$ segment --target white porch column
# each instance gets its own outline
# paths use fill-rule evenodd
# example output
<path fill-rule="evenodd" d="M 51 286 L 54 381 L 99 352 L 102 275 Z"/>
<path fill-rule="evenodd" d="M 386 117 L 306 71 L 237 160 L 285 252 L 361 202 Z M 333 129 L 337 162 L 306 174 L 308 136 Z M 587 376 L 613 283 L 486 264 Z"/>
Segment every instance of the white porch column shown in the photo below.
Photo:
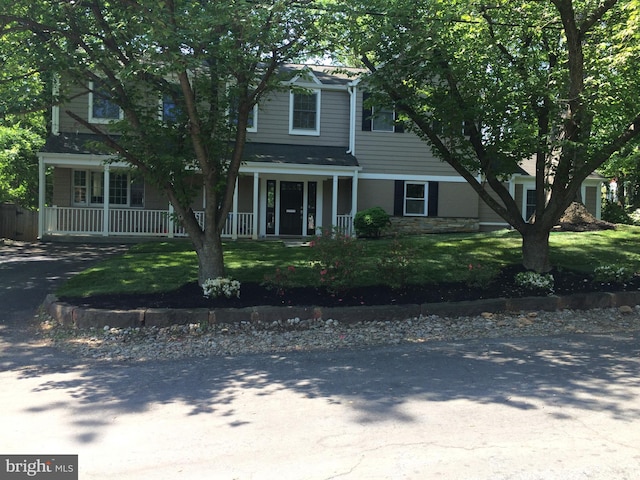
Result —
<path fill-rule="evenodd" d="M 258 231 L 259 209 L 259 200 L 258 196 L 259 190 L 259 173 L 254 171 L 253 192 L 253 205 L 252 228 L 252 239 L 258 239 Z"/>
<path fill-rule="evenodd" d="M 235 240 L 238 238 L 238 193 L 239 185 L 238 178 L 236 178 L 233 198 L 232 211 L 232 239 Z"/>
<path fill-rule="evenodd" d="M 45 206 L 46 184 L 46 170 L 44 160 L 41 156 L 39 159 L 39 189 L 38 212 L 38 238 L 41 239 L 43 235 L 44 230 L 45 214 Z"/>
<path fill-rule="evenodd" d="M 332 219 L 331 217 L 332 229 L 338 225 L 337 217 L 338 205 L 338 176 L 334 174 L 333 178 L 332 199 Z"/>
<path fill-rule="evenodd" d="M 103 179 L 103 229 L 102 236 L 109 236 L 109 196 L 110 184 L 109 165 L 105 164 L 104 168 Z"/>
<path fill-rule="evenodd" d="M 355 171 L 353 175 L 352 182 L 352 205 L 351 214 L 352 218 L 356 214 L 358 206 L 357 207 L 358 199 L 358 188 L 359 180 L 358 171 Z"/>
<path fill-rule="evenodd" d="M 168 209 L 168 231 L 167 233 L 169 238 L 174 238 L 175 227 L 175 223 L 174 208 L 171 202 L 169 202 Z"/>

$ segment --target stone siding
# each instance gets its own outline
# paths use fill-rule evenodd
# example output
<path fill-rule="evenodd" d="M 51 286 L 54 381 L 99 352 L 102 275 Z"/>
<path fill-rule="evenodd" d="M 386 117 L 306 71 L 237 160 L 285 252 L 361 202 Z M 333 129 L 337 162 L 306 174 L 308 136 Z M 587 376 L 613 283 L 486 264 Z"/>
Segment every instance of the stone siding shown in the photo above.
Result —
<path fill-rule="evenodd" d="M 390 217 L 392 233 L 406 234 L 443 233 L 464 232 L 479 232 L 479 220 L 475 218 L 432 217 Z"/>

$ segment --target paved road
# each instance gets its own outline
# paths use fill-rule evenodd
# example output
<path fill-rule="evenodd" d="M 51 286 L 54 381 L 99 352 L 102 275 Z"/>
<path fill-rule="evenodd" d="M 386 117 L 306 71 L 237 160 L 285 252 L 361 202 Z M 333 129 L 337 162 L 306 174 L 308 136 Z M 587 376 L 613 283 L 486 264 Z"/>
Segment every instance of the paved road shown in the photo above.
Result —
<path fill-rule="evenodd" d="M 5 335 L 0 356 L 0 453 L 79 453 L 81 479 L 604 479 L 640 479 L 640 339 L 637 335 L 579 336 L 438 343 L 350 351 L 247 356 L 130 364 L 86 363 L 29 341 L 27 336 Z M 42 283 L 63 251 L 42 254 L 42 260 L 15 261 L 2 257 L 0 304 L 9 306 L 1 314 L 13 318 L 9 331 L 22 325 L 15 320 L 41 301 Z M 38 293 L 14 304 L 9 298 L 25 286 Z M 43 275 L 17 276 L 33 262 L 38 262 Z"/>

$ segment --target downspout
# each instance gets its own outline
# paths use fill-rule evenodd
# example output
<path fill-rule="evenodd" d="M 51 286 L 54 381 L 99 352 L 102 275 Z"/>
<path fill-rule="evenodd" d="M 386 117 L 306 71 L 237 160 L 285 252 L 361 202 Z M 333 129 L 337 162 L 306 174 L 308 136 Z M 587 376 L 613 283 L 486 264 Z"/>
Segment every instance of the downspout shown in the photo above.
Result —
<path fill-rule="evenodd" d="M 355 135 L 356 113 L 356 107 L 357 91 L 355 85 L 350 85 L 347 87 L 350 97 L 350 107 L 349 130 L 349 147 L 347 153 L 355 156 Z"/>
<path fill-rule="evenodd" d="M 60 85 L 59 76 L 54 73 L 52 83 L 52 92 L 53 102 L 51 112 L 51 134 L 55 136 L 59 135 L 60 131 L 60 110 L 59 103 Z"/>

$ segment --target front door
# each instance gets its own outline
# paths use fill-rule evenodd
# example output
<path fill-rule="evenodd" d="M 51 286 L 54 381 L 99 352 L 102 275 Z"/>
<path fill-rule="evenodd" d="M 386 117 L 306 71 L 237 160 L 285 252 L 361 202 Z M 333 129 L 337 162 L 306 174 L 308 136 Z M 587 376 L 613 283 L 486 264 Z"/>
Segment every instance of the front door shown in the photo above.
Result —
<path fill-rule="evenodd" d="M 280 184 L 280 235 L 302 235 L 303 219 L 303 203 L 304 187 L 303 182 L 290 182 L 282 181 Z"/>

